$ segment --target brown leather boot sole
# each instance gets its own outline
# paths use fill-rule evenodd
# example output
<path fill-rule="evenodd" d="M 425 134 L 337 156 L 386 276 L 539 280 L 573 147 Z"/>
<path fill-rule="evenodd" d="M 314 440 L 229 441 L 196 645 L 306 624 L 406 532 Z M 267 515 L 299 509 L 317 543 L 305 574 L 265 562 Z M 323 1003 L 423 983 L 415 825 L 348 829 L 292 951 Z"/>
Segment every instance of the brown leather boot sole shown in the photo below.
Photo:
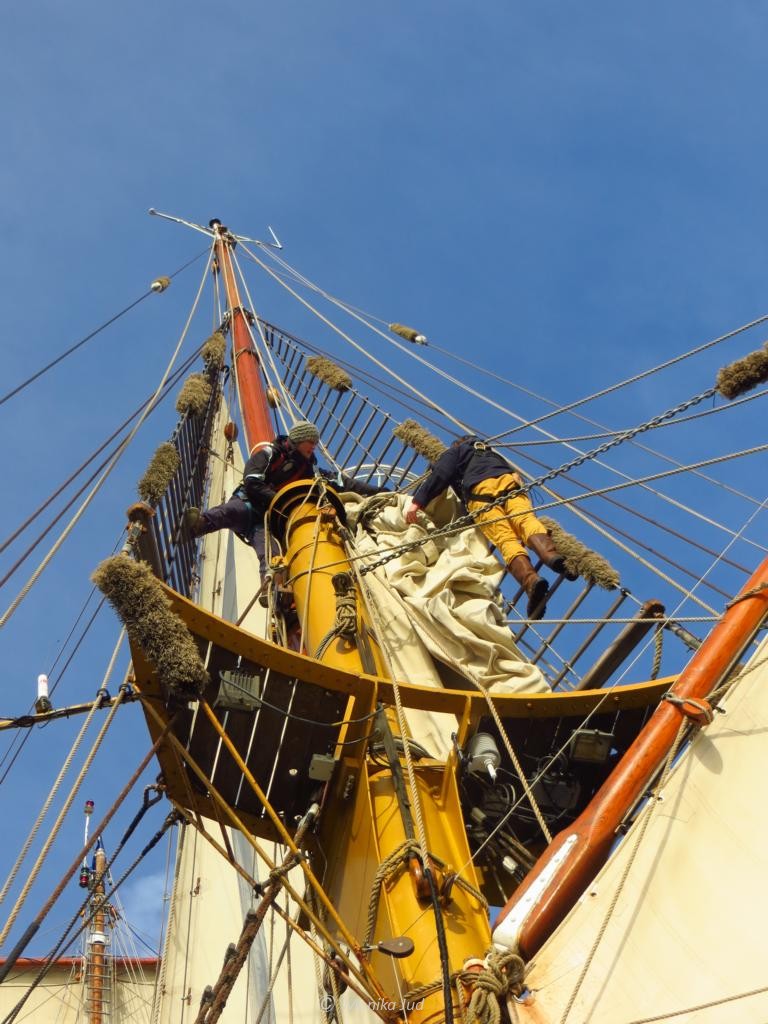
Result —
<path fill-rule="evenodd" d="M 548 581 L 540 577 L 535 583 L 528 594 L 527 617 L 529 620 L 534 621 L 541 619 L 544 615 L 546 611 L 546 598 L 549 588 Z"/>

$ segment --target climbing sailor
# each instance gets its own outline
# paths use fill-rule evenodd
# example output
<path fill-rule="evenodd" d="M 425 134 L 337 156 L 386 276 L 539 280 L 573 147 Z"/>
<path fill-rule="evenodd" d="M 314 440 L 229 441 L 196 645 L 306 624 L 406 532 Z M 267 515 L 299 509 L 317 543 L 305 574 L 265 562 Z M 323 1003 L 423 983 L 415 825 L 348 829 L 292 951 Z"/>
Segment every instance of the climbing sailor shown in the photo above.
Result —
<path fill-rule="evenodd" d="M 341 474 L 318 468 L 314 452 L 319 440 L 319 431 L 313 423 L 301 420 L 290 428 L 287 435 L 279 435 L 271 442 L 258 445 L 254 448 L 244 468 L 243 480 L 227 502 L 202 512 L 194 507 L 186 510 L 185 525 L 189 533 L 196 537 L 227 528 L 255 549 L 258 555 L 262 581 L 267 575 L 264 516 L 273 498 L 281 489 L 293 482 L 319 476 L 339 489 L 367 496 L 386 490 Z"/>
<path fill-rule="evenodd" d="M 419 486 L 406 510 L 405 518 L 410 525 L 417 522 L 417 512 L 451 486 L 469 512 L 474 513 L 479 526 L 487 538 L 501 553 L 511 574 L 528 596 L 527 617 L 533 620 L 544 616 L 549 583 L 537 574 L 525 550 L 526 544 L 546 566 L 570 580 L 578 578 L 566 571 L 565 560 L 558 552 L 544 525 L 536 517 L 526 493 L 511 494 L 501 504 L 488 507 L 499 495 L 523 487 L 522 478 L 512 465 L 477 435 L 465 435 L 454 442 L 435 462 L 427 479 Z"/>

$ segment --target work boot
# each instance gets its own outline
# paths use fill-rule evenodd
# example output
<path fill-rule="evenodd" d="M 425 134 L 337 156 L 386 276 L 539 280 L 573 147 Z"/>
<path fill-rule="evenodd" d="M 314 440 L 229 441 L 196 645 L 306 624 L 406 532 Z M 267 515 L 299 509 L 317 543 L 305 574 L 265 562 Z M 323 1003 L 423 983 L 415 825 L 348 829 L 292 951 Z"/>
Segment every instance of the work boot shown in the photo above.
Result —
<path fill-rule="evenodd" d="M 548 582 L 536 573 L 528 556 L 524 554 L 512 559 L 508 564 L 508 568 L 512 576 L 524 590 L 528 598 L 527 611 L 527 619 L 534 621 L 542 618 L 546 610 L 546 597 L 549 587 Z"/>
<path fill-rule="evenodd" d="M 201 534 L 203 525 L 202 514 L 199 508 L 195 507 L 190 507 L 184 512 L 183 523 L 184 531 L 189 537 L 196 538 Z"/>
<path fill-rule="evenodd" d="M 549 534 L 543 533 L 534 535 L 528 538 L 527 544 L 541 561 L 555 572 L 564 575 L 567 581 L 574 581 L 578 578 L 578 574 L 568 571 L 566 567 L 566 560 L 558 551 Z"/>

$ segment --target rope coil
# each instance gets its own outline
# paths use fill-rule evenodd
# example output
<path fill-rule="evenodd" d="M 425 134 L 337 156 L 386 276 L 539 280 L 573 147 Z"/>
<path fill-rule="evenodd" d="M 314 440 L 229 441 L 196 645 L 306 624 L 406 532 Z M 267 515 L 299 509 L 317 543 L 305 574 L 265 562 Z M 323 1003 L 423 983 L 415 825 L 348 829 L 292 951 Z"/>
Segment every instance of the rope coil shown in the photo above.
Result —
<path fill-rule="evenodd" d="M 513 988 L 523 981 L 525 967 L 522 958 L 515 953 L 508 951 L 498 951 L 493 949 L 485 956 L 485 969 L 478 974 L 470 975 L 474 988 L 468 1010 L 469 1020 L 475 1020 L 480 1024 L 501 1024 L 501 1003 Z"/>

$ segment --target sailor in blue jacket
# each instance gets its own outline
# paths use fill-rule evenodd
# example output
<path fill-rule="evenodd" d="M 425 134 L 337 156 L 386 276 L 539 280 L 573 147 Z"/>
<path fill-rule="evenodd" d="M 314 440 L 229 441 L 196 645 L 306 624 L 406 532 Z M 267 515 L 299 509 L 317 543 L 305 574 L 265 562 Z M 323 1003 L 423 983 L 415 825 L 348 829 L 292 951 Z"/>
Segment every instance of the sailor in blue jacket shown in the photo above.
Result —
<path fill-rule="evenodd" d="M 416 522 L 418 512 L 450 486 L 470 512 L 475 514 L 477 523 L 487 538 L 501 553 L 512 576 L 523 588 L 528 598 L 527 615 L 529 619 L 540 619 L 545 613 L 549 583 L 537 574 L 526 552 L 527 545 L 545 565 L 571 579 L 575 578 L 566 572 L 564 559 L 557 551 L 545 527 L 535 515 L 526 493 L 512 494 L 498 505 L 489 508 L 489 503 L 505 492 L 521 488 L 523 481 L 516 469 L 501 455 L 476 435 L 466 435 L 453 443 L 435 462 L 428 477 L 417 489 L 406 512 L 406 520 L 410 525 Z"/>

